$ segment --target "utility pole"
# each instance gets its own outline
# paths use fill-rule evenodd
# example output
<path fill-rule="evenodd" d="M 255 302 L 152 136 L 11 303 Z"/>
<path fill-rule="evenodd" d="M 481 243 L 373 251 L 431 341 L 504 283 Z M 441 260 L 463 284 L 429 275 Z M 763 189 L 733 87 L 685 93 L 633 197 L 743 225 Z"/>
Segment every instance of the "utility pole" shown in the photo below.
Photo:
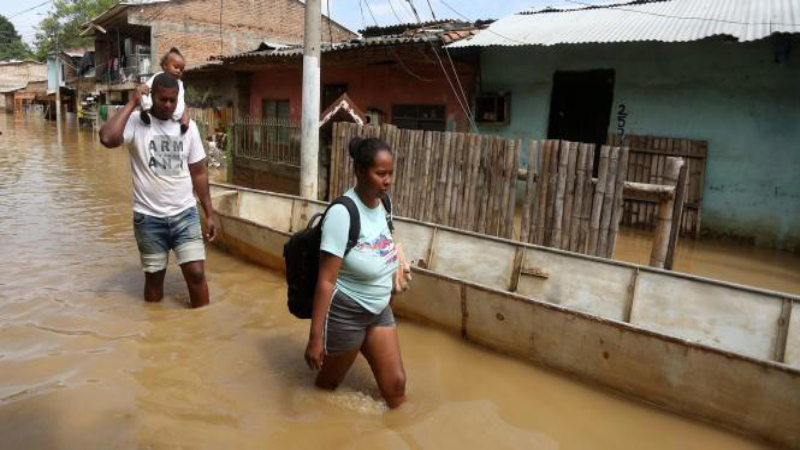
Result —
<path fill-rule="evenodd" d="M 300 193 L 304 198 L 318 199 L 319 134 L 320 96 L 320 88 L 321 0 L 306 0 L 305 9 L 304 49 L 303 63 L 302 96 L 301 149 L 301 162 Z"/>
<path fill-rule="evenodd" d="M 61 73 L 60 66 L 59 47 L 58 32 L 58 23 L 56 22 L 54 34 L 55 36 L 55 79 L 56 83 L 55 92 L 55 99 L 56 118 L 57 124 L 61 124 L 61 107 L 60 84 L 60 77 Z"/>

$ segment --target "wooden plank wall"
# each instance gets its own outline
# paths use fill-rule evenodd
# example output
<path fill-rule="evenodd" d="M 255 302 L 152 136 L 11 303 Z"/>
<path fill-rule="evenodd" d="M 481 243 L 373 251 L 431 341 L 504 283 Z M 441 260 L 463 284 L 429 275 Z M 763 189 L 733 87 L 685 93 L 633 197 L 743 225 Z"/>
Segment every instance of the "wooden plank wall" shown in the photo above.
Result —
<path fill-rule="evenodd" d="M 520 241 L 603 257 L 613 257 L 619 225 L 623 211 L 623 187 L 629 155 L 628 148 L 603 146 L 600 150 L 597 180 L 592 179 L 595 145 L 555 140 L 531 141 L 528 151 L 530 162 L 537 162 L 538 174 L 528 170 L 520 221 Z"/>
<path fill-rule="evenodd" d="M 627 169 L 627 181 L 657 184 L 664 184 L 665 159 L 670 156 L 684 157 L 688 166 L 688 184 L 684 200 L 684 211 L 681 226 L 681 234 L 699 236 L 702 214 L 705 171 L 708 145 L 707 141 L 701 141 L 650 136 L 626 135 L 610 135 L 608 142 L 613 145 L 630 147 L 630 158 Z M 648 228 L 655 228 L 657 204 L 650 200 L 627 197 L 624 200 L 624 210 L 623 221 L 625 225 Z"/>
<path fill-rule="evenodd" d="M 387 142 L 395 154 L 395 182 L 390 193 L 396 213 L 401 216 L 500 237 L 512 238 L 516 208 L 516 183 L 520 160 L 520 141 L 475 134 L 399 129 L 391 125 L 376 127 L 360 127 L 354 123 L 334 123 L 329 185 L 330 199 L 342 194 L 355 184 L 352 162 L 348 154 L 348 144 L 353 137 L 379 137 Z"/>

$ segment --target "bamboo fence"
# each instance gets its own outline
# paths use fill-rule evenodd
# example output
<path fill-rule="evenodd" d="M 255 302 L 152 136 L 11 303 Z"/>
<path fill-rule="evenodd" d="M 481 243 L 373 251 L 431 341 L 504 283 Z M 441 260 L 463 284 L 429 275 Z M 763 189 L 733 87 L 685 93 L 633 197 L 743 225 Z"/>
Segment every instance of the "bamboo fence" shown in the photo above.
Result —
<path fill-rule="evenodd" d="M 333 129 L 332 161 L 329 182 L 330 199 L 345 193 L 355 182 L 352 164 L 348 155 L 348 144 L 353 137 L 379 137 L 387 142 L 395 154 L 395 182 L 390 193 L 398 215 L 505 238 L 512 238 L 516 204 L 516 183 L 520 162 L 520 142 L 497 137 L 463 133 L 398 129 L 394 126 L 364 127 L 349 123 L 335 123 Z"/>
<path fill-rule="evenodd" d="M 623 197 L 626 168 L 629 153 L 627 148 L 604 146 L 600 149 L 596 179 L 592 178 L 595 149 L 595 145 L 555 140 L 531 141 L 528 151 L 530 167 L 538 167 L 538 171 L 527 170 L 525 184 L 525 194 L 522 205 L 520 221 L 520 241 L 603 257 L 613 257 L 617 235 L 623 211 Z"/>
<path fill-rule="evenodd" d="M 538 167 L 538 171 L 527 170 L 521 202 L 519 235 L 515 236 L 515 220 L 517 212 L 517 182 L 520 170 L 521 145 L 519 140 L 475 134 L 398 129 L 391 125 L 364 127 L 348 123 L 334 123 L 329 191 L 332 199 L 340 195 L 356 183 L 347 149 L 352 137 L 379 137 L 387 142 L 395 155 L 395 181 L 391 194 L 398 215 L 490 235 L 604 257 L 612 257 L 623 212 L 623 187 L 629 155 L 627 148 L 605 146 L 600 149 L 597 179 L 592 179 L 595 145 L 553 140 L 533 141 L 528 149 L 529 167 Z"/>

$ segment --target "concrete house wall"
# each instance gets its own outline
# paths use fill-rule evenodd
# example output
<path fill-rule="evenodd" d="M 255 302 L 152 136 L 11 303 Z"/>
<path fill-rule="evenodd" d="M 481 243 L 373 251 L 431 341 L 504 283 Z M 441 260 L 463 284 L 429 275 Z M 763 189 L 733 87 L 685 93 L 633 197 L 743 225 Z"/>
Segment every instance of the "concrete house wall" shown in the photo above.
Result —
<path fill-rule="evenodd" d="M 0 63 L 0 92 L 4 92 L 12 89 L 23 88 L 31 81 L 39 81 L 47 78 L 47 65 L 45 64 L 33 61 L 11 61 Z M 0 96 L 0 108 L 6 108 L 13 105 L 12 101 L 10 106 L 6 104 L 6 95 Z"/>
<path fill-rule="evenodd" d="M 567 45 L 549 47 L 481 48 L 481 86 L 483 92 L 504 91 L 511 93 L 511 122 L 503 126 L 484 126 L 481 131 L 526 139 L 547 137 L 553 77 L 557 70 L 576 71 L 598 69 L 615 69 L 614 97 L 609 132 L 617 131 L 616 113 L 623 104 L 627 113 L 625 133 L 707 140 L 709 145 L 704 198 L 703 226 L 706 231 L 752 239 L 761 244 L 800 250 L 800 91 L 800 37 L 789 38 L 791 52 L 783 63 L 776 63 L 776 38 L 749 43 L 734 43 L 715 40 L 686 43 L 638 43 Z"/>
<path fill-rule="evenodd" d="M 416 63 L 409 60 L 405 63 L 407 69 L 428 81 L 421 81 L 411 76 L 403 69 L 397 65 L 372 65 L 366 60 L 347 65 L 338 64 L 332 67 L 326 65 L 326 61 L 337 60 L 338 54 L 324 54 L 322 58 L 323 63 L 321 75 L 323 87 L 329 85 L 346 84 L 348 88 L 348 96 L 364 111 L 372 108 L 377 109 L 384 113 L 384 118 L 387 123 L 392 123 L 392 106 L 406 104 L 434 105 L 438 104 L 445 105 L 446 129 L 456 131 L 467 131 L 468 124 L 467 119 L 438 65 Z M 290 118 L 299 122 L 301 116 L 302 70 L 299 61 L 295 66 L 286 68 L 273 67 L 252 74 L 250 114 L 254 117 L 261 117 L 263 100 L 289 100 Z M 459 77 L 469 97 L 474 81 L 475 68 L 467 64 L 457 63 Z"/>

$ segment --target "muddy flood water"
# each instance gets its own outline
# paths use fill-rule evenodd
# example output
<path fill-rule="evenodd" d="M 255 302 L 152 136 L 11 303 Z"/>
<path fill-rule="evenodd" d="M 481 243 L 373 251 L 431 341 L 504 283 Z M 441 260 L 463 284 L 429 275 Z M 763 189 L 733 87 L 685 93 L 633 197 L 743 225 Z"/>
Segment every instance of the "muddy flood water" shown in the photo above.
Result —
<path fill-rule="evenodd" d="M 102 149 L 94 133 L 64 126 L 59 136 L 54 125 L 39 120 L 0 115 L 0 304 L 0 448 L 289 448 L 440 449 L 709 448 L 729 449 L 762 448 L 761 444 L 703 423 L 651 408 L 515 359 L 497 355 L 443 332 L 400 320 L 400 341 L 408 378 L 409 404 L 399 411 L 387 412 L 366 364 L 361 358 L 337 393 L 323 393 L 312 388 L 313 375 L 302 360 L 309 323 L 292 318 L 285 309 L 285 284 L 280 276 L 210 248 L 207 263 L 212 305 L 199 310 L 186 310 L 188 295 L 173 258 L 168 272 L 165 301 L 151 306 L 141 300 L 142 277 L 132 230 L 129 166 L 126 151 Z M 798 293 L 798 259 L 772 252 L 738 254 L 707 244 L 681 248 L 679 269 Z M 646 237 L 631 235 L 621 245 L 623 258 L 638 259 Z"/>

